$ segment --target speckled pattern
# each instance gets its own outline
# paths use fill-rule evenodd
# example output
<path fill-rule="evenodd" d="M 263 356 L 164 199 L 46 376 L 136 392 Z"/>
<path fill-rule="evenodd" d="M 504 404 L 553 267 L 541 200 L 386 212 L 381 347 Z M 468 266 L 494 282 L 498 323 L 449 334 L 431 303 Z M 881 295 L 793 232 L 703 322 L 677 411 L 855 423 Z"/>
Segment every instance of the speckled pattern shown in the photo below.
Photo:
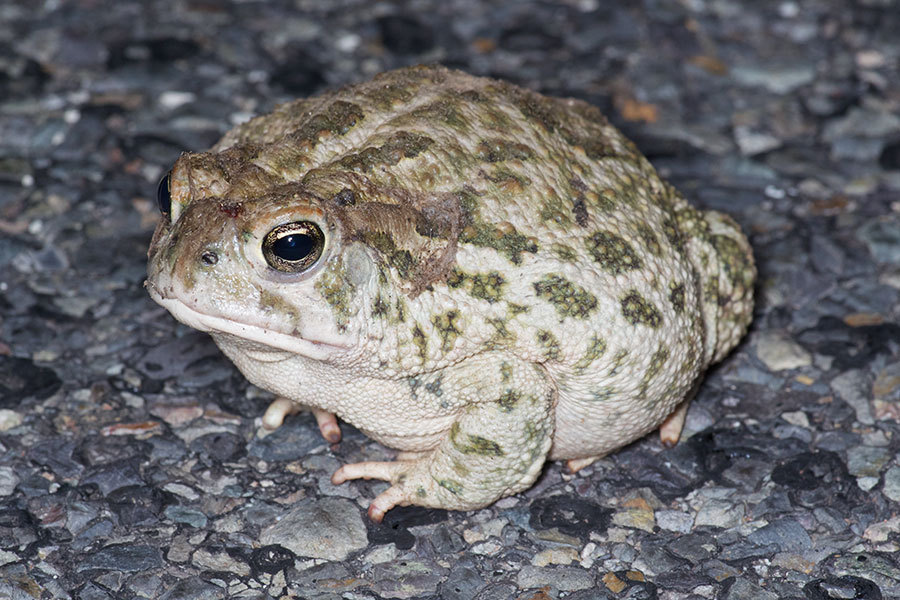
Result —
<path fill-rule="evenodd" d="M 259 2 L 11 2 L 0 3 L 0 598 L 110 598 L 513 599 L 805 600 L 899 598 L 900 419 L 900 221 L 896 204 L 900 187 L 900 7 L 895 0 L 746 2 L 710 1 L 637 3 L 428 0 L 406 3 L 281 1 Z M 478 112 L 490 135 L 456 137 L 487 177 L 411 206 L 424 214 L 414 237 L 355 227 L 366 196 L 360 187 L 308 180 L 384 263 L 403 290 L 367 296 L 373 321 L 406 335 L 404 349 L 384 359 L 402 367 L 404 392 L 436 405 L 461 381 L 529 377 L 531 363 L 566 363 L 576 375 L 568 384 L 601 404 L 621 390 L 572 385 L 599 360 L 618 373 L 629 371 L 636 357 L 603 332 L 580 329 L 604 305 L 630 327 L 662 333 L 673 314 L 688 320 L 695 297 L 716 306 L 724 288 L 743 285 L 742 248 L 720 234 L 739 225 L 750 241 L 759 272 L 750 332 L 699 382 L 679 443 L 668 449 L 650 434 L 571 474 L 563 461 L 546 461 L 532 487 L 472 511 L 393 507 L 378 525 L 365 518 L 370 502 L 391 487 L 381 480 L 330 481 L 341 465 L 395 461 L 402 440 L 342 423 L 337 444 L 326 412 L 289 414 L 274 432 L 260 418 L 275 396 L 249 383 L 206 334 L 181 325 L 146 295 L 146 251 L 159 218 L 156 184 L 185 151 L 201 156 L 229 131 L 244 132 L 261 147 L 284 133 L 275 121 L 263 132 L 234 127 L 296 98 L 320 98 L 324 104 L 287 107 L 316 116 L 294 132 L 296 153 L 270 154 L 268 164 L 289 179 L 331 137 L 349 138 L 369 125 L 374 107 L 424 103 L 384 135 L 339 153 L 334 169 L 366 178 L 429 164 L 447 137 L 414 125 L 434 121 L 455 132 L 467 124 L 452 104 L 430 103 L 399 85 L 341 104 L 334 92 L 385 71 L 432 62 L 597 108 L 670 185 L 694 207 L 654 226 L 617 230 L 595 226 L 597 211 L 616 210 L 616 198 L 583 176 L 559 178 L 540 206 L 537 222 L 565 214 L 565 231 L 586 231 L 574 240 L 535 235 L 514 218 L 493 219 L 479 203 L 504 191 L 527 194 L 544 180 L 519 166 L 545 160 L 547 146 L 511 138 L 500 123 L 511 113 L 560 137 L 560 148 L 582 148 L 584 161 L 604 161 L 618 142 L 567 128 L 539 97 L 523 91 L 516 109 Z M 484 309 L 486 329 L 498 344 L 527 343 L 532 359 L 471 371 L 416 371 L 420 364 L 464 345 L 473 328 L 464 310 L 442 305 L 423 317 L 413 309 L 438 285 Z M 636 282 L 609 296 L 591 288 L 586 272 L 628 280 L 707 229 L 720 262 L 717 280 L 696 290 L 678 281 Z M 500 431 L 478 429 L 482 421 L 441 424 L 461 460 L 446 462 L 439 493 L 453 495 L 469 462 L 493 460 L 510 438 L 538 440 L 543 432 L 516 426 Z M 340 335 L 354 332 L 353 287 L 372 254 L 350 251 L 318 274 L 315 287 Z M 627 378 L 638 393 L 683 356 L 651 339 L 640 357 L 646 376 Z M 303 315 L 279 294 L 246 287 L 259 306 L 303 328 Z M 497 413 L 541 407 L 533 386 L 517 386 L 496 398 Z M 531 304 L 506 299 L 518 288 L 544 309 L 548 319 L 527 333 L 517 326 Z M 207 207 L 222 224 L 251 216 L 235 201 Z M 511 275 L 539 258 L 561 266 L 522 280 Z M 201 263 L 214 270 L 224 255 L 198 248 Z M 272 359 L 250 341 L 239 355 Z M 312 344 L 304 351 L 322 364 L 325 350 Z M 322 378 L 322 386 L 342 383 L 338 369 Z M 493 257 L 491 264 L 464 262 L 466 254 Z M 242 182 L 247 192 L 273 172 Z M 226 157 L 210 174 L 235 167 Z M 226 144 L 250 142 L 233 132 Z"/>

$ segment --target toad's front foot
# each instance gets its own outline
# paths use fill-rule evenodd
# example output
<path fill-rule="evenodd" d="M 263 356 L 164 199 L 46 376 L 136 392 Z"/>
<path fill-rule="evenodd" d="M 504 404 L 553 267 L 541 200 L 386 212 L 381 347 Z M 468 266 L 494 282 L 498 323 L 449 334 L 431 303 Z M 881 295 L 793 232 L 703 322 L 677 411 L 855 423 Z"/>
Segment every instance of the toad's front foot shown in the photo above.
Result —
<path fill-rule="evenodd" d="M 333 474 L 332 482 L 338 484 L 354 479 L 378 479 L 390 482 L 391 486 L 372 501 L 368 514 L 373 521 L 381 521 L 386 511 L 397 505 L 411 505 L 452 510 L 473 510 L 530 487 L 539 474 L 552 442 L 554 423 L 552 415 L 555 393 L 541 368 L 513 357 L 498 354 L 481 358 L 478 364 L 471 367 L 462 365 L 443 375 L 442 388 L 445 399 L 454 391 L 466 401 L 435 448 L 421 453 L 403 453 L 400 460 L 392 462 L 367 462 L 344 465 Z"/>
<path fill-rule="evenodd" d="M 285 418 L 300 411 L 300 407 L 295 403 L 285 398 L 279 397 L 269 405 L 262 418 L 262 424 L 266 429 L 274 430 L 281 426 Z M 338 443 L 341 439 L 341 433 L 335 414 L 316 408 L 311 408 L 323 438 L 330 443 Z"/>

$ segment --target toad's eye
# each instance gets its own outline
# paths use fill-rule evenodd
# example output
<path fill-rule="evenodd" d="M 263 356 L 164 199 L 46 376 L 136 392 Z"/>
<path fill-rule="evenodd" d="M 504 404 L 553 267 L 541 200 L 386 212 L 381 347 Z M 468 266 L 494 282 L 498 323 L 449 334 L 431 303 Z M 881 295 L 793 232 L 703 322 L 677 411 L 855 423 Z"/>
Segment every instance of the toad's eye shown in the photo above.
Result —
<path fill-rule="evenodd" d="M 160 181 L 157 188 L 157 201 L 160 212 L 167 217 L 169 216 L 171 209 L 170 180 L 168 172 Z"/>
<path fill-rule="evenodd" d="M 306 221 L 301 221 L 283 224 L 274 228 L 265 236 L 262 246 L 263 253 L 268 265 L 279 271 L 289 273 L 300 273 L 310 268 L 321 257 L 324 246 L 324 235 L 319 226 L 312 222 Z"/>

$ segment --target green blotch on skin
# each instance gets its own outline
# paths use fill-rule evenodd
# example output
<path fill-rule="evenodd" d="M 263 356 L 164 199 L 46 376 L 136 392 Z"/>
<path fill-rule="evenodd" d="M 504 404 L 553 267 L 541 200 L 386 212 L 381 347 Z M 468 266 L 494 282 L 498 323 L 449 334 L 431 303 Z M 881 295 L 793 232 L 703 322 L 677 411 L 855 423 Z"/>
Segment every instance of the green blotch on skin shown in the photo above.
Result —
<path fill-rule="evenodd" d="M 405 303 L 402 298 L 398 298 L 395 306 L 396 310 L 396 315 L 393 321 L 396 324 L 402 323 L 406 321 L 406 307 Z"/>
<path fill-rule="evenodd" d="M 444 313 L 432 316 L 431 321 L 440 335 L 442 341 L 441 348 L 445 352 L 451 350 L 456 340 L 462 332 L 459 322 L 460 314 L 455 310 L 451 310 Z"/>
<path fill-rule="evenodd" d="M 522 398 L 522 394 L 515 390 L 508 388 L 498 399 L 498 405 L 500 410 L 507 413 L 512 412 L 518 404 Z"/>
<path fill-rule="evenodd" d="M 716 250 L 726 278 L 731 282 L 733 288 L 737 292 L 752 288 L 754 270 L 751 258 L 734 238 L 724 235 L 713 235 L 712 243 Z"/>
<path fill-rule="evenodd" d="M 490 271 L 492 272 L 474 274 L 470 276 L 471 282 L 471 287 L 470 292 L 474 297 L 486 300 L 492 303 L 501 299 L 503 295 L 503 286 L 505 281 L 498 271 Z"/>
<path fill-rule="evenodd" d="M 524 446 L 530 449 L 529 456 L 529 461 L 524 465 L 530 465 L 539 457 L 541 450 L 540 440 L 544 437 L 544 430 L 537 422 L 529 421 L 524 424 L 523 428 Z"/>
<path fill-rule="evenodd" d="M 641 324 L 656 329 L 662 324 L 662 315 L 656 307 L 651 302 L 647 300 L 636 290 L 632 289 L 621 300 L 622 313 L 626 320 L 633 325 Z"/>
<path fill-rule="evenodd" d="M 495 318 L 488 318 L 487 321 L 496 331 L 496 335 L 492 336 L 491 342 L 504 346 L 510 345 L 514 342 L 516 338 L 515 334 L 508 329 L 507 325 L 508 321 L 500 316 Z"/>
<path fill-rule="evenodd" d="M 605 270 L 616 275 L 624 272 L 642 268 L 642 262 L 628 241 L 616 234 L 606 231 L 597 231 L 585 240 L 586 248 L 596 262 Z"/>
<path fill-rule="evenodd" d="M 703 284 L 703 289 L 704 301 L 710 304 L 719 304 L 719 285 L 718 276 L 712 276 Z"/>
<path fill-rule="evenodd" d="M 484 175 L 487 180 L 493 183 L 497 186 L 508 192 L 511 190 L 518 191 L 522 191 L 531 184 L 531 179 L 515 170 L 503 165 L 499 165 L 492 168 L 492 170 Z"/>
<path fill-rule="evenodd" d="M 419 326 L 415 325 L 412 330 L 412 338 L 413 344 L 417 347 L 419 355 L 423 363 L 425 363 L 427 358 L 427 341 L 424 334 Z"/>
<path fill-rule="evenodd" d="M 492 225 L 484 223 L 477 223 L 464 229 L 460 237 L 460 242 L 467 243 L 477 246 L 493 248 L 503 255 L 514 264 L 521 264 L 521 252 L 537 253 L 538 247 L 535 241 L 514 230 L 506 232 Z"/>
<path fill-rule="evenodd" d="M 590 400 L 597 402 L 602 402 L 610 399 L 615 396 L 616 392 L 614 388 L 610 387 L 606 387 L 595 390 L 592 390 Z"/>
<path fill-rule="evenodd" d="M 450 440 L 454 447 L 461 453 L 488 456 L 503 456 L 504 453 L 499 445 L 492 440 L 477 435 L 465 434 L 465 441 L 460 441 L 462 434 L 460 424 L 456 422 L 451 426 L 450 435 Z"/>
<path fill-rule="evenodd" d="M 452 461 L 452 468 L 455 473 L 461 477 L 465 478 L 469 476 L 471 472 L 464 464 L 457 460 Z"/>
<path fill-rule="evenodd" d="M 378 294 L 374 300 L 372 306 L 371 313 L 373 317 L 379 318 L 383 318 L 387 316 L 389 312 L 389 307 L 380 294 Z"/>
<path fill-rule="evenodd" d="M 502 361 L 500 367 L 501 382 L 507 383 L 511 380 L 513 373 L 513 368 L 508 362 Z"/>
<path fill-rule="evenodd" d="M 651 227 L 644 223 L 637 224 L 637 232 L 643 242 L 650 253 L 656 256 L 660 255 L 662 250 L 659 241 Z"/>
<path fill-rule="evenodd" d="M 364 173 L 370 171 L 380 166 L 392 166 L 398 164 L 403 158 L 413 158 L 425 151 L 433 144 L 434 140 L 424 135 L 401 131 L 392 135 L 382 146 L 376 147 L 370 146 L 357 153 L 347 155 L 340 160 L 339 164 L 344 168 Z"/>
<path fill-rule="evenodd" d="M 501 274 L 496 271 L 492 271 L 485 273 L 481 273 L 469 274 L 457 269 L 453 269 L 448 277 L 447 282 L 451 288 L 465 288 L 470 295 L 476 298 L 485 300 L 491 303 L 501 300 L 503 296 L 503 288 L 505 281 Z"/>
<path fill-rule="evenodd" d="M 410 113 L 410 117 L 420 121 L 424 121 L 430 123 L 442 123 L 450 127 L 459 131 L 464 131 L 469 129 L 469 124 L 460 109 L 459 102 L 445 99 L 440 99 L 430 104 L 416 109 Z"/>
<path fill-rule="evenodd" d="M 320 135 L 324 132 L 336 135 L 343 136 L 365 117 L 364 113 L 358 105 L 344 101 L 335 101 L 324 110 L 311 116 L 294 134 L 296 141 L 307 142 L 313 146 L 318 143 Z"/>
<path fill-rule="evenodd" d="M 315 288 L 322 296 L 326 303 L 330 305 L 339 329 L 344 330 L 352 313 L 351 300 L 355 293 L 356 287 L 346 276 L 342 261 L 337 259 L 328 265 L 315 282 Z"/>
<path fill-rule="evenodd" d="M 616 352 L 616 353 L 612 358 L 612 366 L 607 374 L 610 376 L 614 376 L 620 371 L 626 360 L 629 355 L 629 351 L 627 349 L 623 349 Z"/>
<path fill-rule="evenodd" d="M 366 89 L 363 95 L 379 108 L 385 110 L 391 109 L 396 104 L 404 103 L 410 101 L 414 96 L 413 86 L 401 83 L 402 84 L 386 84 L 370 87 Z"/>
<path fill-rule="evenodd" d="M 506 95 L 519 110 L 525 118 L 539 125 L 548 132 L 552 132 L 556 130 L 560 123 L 558 107 L 553 100 L 535 93 L 508 85 L 502 85 L 503 89 L 495 93 Z"/>
<path fill-rule="evenodd" d="M 665 345 L 661 344 L 651 358 L 650 364 L 644 374 L 639 392 L 642 396 L 646 395 L 647 390 L 653 379 L 658 375 L 668 358 L 670 353 L 668 349 Z M 659 398 L 655 400 L 658 402 Z"/>
<path fill-rule="evenodd" d="M 664 235 L 668 241 L 679 253 L 683 253 L 685 250 L 685 242 L 684 237 L 676 222 L 673 219 L 669 218 L 662 222 Z"/>
<path fill-rule="evenodd" d="M 530 160 L 534 158 L 534 152 L 529 146 L 503 138 L 491 138 L 481 142 L 477 149 L 477 156 L 480 160 L 493 163 L 511 160 Z"/>
<path fill-rule="evenodd" d="M 407 382 L 413 399 L 418 400 L 418 390 L 421 386 L 421 382 L 417 377 L 413 376 L 407 378 Z"/>
<path fill-rule="evenodd" d="M 605 340 L 597 336 L 593 336 L 589 345 L 583 356 L 575 363 L 574 367 L 578 373 L 584 372 L 592 363 L 598 359 L 605 353 L 607 346 Z"/>
<path fill-rule="evenodd" d="M 363 242 L 375 249 L 381 254 L 386 264 L 396 270 L 399 277 L 404 280 L 411 280 L 414 276 L 414 272 L 419 263 L 408 250 L 398 248 L 393 238 L 386 232 L 375 230 L 368 230 L 360 233 L 360 237 Z"/>
<path fill-rule="evenodd" d="M 430 393 L 437 397 L 441 397 L 443 393 L 442 387 L 442 383 L 443 375 L 439 374 L 433 381 L 428 382 L 424 385 L 424 389 Z"/>
<path fill-rule="evenodd" d="M 605 136 L 599 135 L 585 135 L 581 132 L 565 129 L 561 131 L 564 140 L 572 146 L 577 146 L 582 148 L 588 158 L 595 160 L 616 155 L 613 146 Z"/>
<path fill-rule="evenodd" d="M 674 282 L 670 282 L 670 290 L 669 299 L 676 313 L 682 313 L 685 306 L 685 288 L 684 284 L 675 284 Z"/>
<path fill-rule="evenodd" d="M 582 319 L 586 318 L 597 307 L 597 299 L 588 291 L 558 275 L 549 274 L 533 284 L 534 289 L 539 297 L 552 303 L 559 314 L 563 317 L 569 316 Z"/>
<path fill-rule="evenodd" d="M 467 188 L 457 192 L 456 196 L 463 214 L 464 220 L 467 224 L 459 236 L 459 242 L 471 244 L 476 246 L 493 248 L 505 256 L 514 264 L 521 264 L 521 252 L 537 253 L 538 249 L 536 241 L 521 234 L 511 227 L 500 228 L 481 219 L 479 212 L 480 200 L 477 193 Z"/>
<path fill-rule="evenodd" d="M 675 218 L 678 228 L 684 236 L 690 239 L 699 239 L 711 243 L 711 234 L 709 222 L 703 216 L 700 212 L 691 207 L 688 207 L 675 213 Z"/>
<path fill-rule="evenodd" d="M 427 497 L 427 493 L 423 486 L 418 486 L 416 490 L 416 496 L 420 498 L 424 498 Z"/>
<path fill-rule="evenodd" d="M 459 495 L 465 490 L 462 484 L 454 480 L 446 479 L 442 479 L 437 481 L 438 485 L 446 489 L 450 492 L 455 495 Z"/>
<path fill-rule="evenodd" d="M 558 258 L 563 261 L 573 263 L 577 261 L 579 257 L 575 250 L 569 246 L 559 243 L 554 243 L 551 247 L 551 252 Z"/>
<path fill-rule="evenodd" d="M 559 340 L 551 332 L 544 330 L 539 330 L 536 334 L 536 338 L 538 342 L 544 349 L 544 353 L 545 359 L 555 361 L 560 358 L 560 347 Z"/>
<path fill-rule="evenodd" d="M 265 312 L 272 312 L 281 315 L 289 316 L 292 320 L 295 315 L 295 308 L 288 303 L 284 298 L 265 289 L 259 288 L 259 308 Z"/>
<path fill-rule="evenodd" d="M 530 307 L 510 302 L 508 302 L 507 307 L 510 318 L 526 313 L 530 310 Z"/>

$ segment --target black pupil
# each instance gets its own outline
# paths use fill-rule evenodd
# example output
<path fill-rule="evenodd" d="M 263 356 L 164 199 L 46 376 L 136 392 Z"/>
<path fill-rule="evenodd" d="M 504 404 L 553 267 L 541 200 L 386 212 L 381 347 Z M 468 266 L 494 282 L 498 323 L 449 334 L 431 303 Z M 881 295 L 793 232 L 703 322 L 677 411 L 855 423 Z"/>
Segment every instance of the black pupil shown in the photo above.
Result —
<path fill-rule="evenodd" d="M 299 233 L 295 233 L 278 238 L 272 245 L 272 250 L 273 254 L 286 261 L 298 261 L 307 257 L 313 249 L 314 245 L 314 240 L 310 235 Z"/>
<path fill-rule="evenodd" d="M 157 190 L 157 199 L 159 210 L 165 215 L 169 214 L 171 207 L 171 199 L 169 187 L 169 177 L 167 173 L 159 182 Z"/>

